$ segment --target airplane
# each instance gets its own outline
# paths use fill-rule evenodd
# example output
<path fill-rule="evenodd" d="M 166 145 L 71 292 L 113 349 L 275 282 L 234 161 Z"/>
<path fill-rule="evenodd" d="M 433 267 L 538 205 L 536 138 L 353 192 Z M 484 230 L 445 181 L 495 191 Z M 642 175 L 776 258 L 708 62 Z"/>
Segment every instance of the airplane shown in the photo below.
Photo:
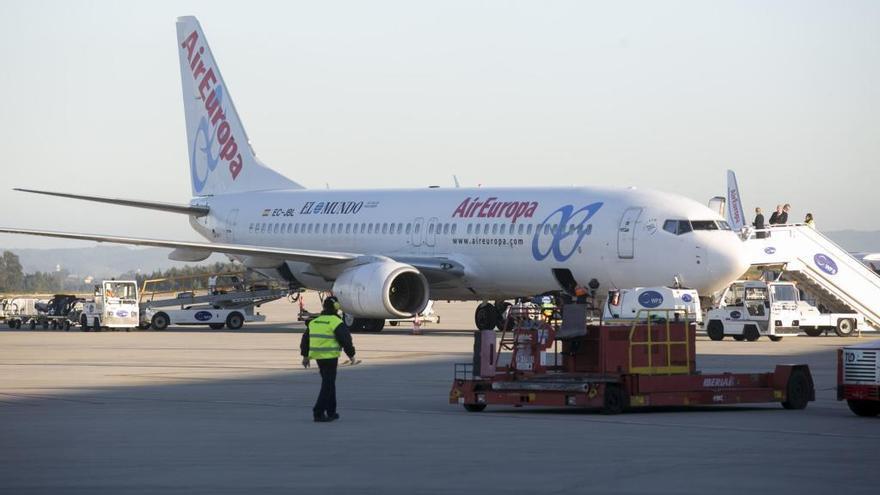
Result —
<path fill-rule="evenodd" d="M 689 198 L 647 189 L 592 187 L 439 188 L 359 190 L 307 189 L 258 160 L 197 18 L 179 17 L 176 22 L 193 199 L 180 204 L 24 189 L 20 191 L 155 210 L 185 215 L 193 229 L 208 242 L 192 242 L 1 227 L 0 232 L 167 248 L 171 248 L 170 259 L 192 262 L 204 260 L 213 253 L 222 253 L 257 272 L 286 281 L 292 287 L 330 291 L 339 298 L 346 323 L 356 330 L 381 331 L 385 319 L 409 317 L 422 311 L 429 300 L 481 301 L 475 312 L 475 325 L 482 330 L 498 325 L 505 300 L 555 291 L 570 292 L 577 287 L 589 287 L 595 295 L 618 288 L 680 284 L 708 295 L 724 288 L 746 271 L 748 262 L 742 241 L 720 214 Z"/>

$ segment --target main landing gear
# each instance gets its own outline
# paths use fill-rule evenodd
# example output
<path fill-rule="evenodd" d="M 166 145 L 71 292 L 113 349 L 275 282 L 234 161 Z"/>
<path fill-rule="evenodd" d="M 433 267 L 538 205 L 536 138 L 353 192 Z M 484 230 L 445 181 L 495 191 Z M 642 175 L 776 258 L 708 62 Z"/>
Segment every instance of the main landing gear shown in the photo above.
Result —
<path fill-rule="evenodd" d="M 510 304 L 503 301 L 497 301 L 495 304 L 484 302 L 478 305 L 475 311 L 475 321 L 476 327 L 480 330 L 500 329 L 503 324 L 503 316 Z"/>

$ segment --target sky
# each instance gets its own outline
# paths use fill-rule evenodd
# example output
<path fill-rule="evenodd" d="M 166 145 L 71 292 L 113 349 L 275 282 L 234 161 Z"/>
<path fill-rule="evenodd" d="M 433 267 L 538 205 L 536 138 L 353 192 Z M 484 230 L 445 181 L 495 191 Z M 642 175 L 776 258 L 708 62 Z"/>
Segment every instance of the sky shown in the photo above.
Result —
<path fill-rule="evenodd" d="M 778 203 L 791 202 L 793 221 L 812 211 L 821 230 L 880 230 L 876 197 L 880 159 L 880 1 L 651 2 L 377 1 L 365 2 L 5 1 L 0 6 L 0 172 L 1 226 L 190 240 L 198 240 L 184 216 L 12 192 L 17 187 L 185 203 L 191 197 L 175 27 L 176 16 L 197 15 L 257 154 L 263 162 L 309 188 L 451 187 L 456 174 L 463 185 L 534 186 L 584 185 L 653 187 L 702 201 L 724 193 L 725 169 L 736 170 L 747 216 L 756 205 L 769 211 Z M 89 246 L 91 243 L 0 234 L 0 248 Z"/>

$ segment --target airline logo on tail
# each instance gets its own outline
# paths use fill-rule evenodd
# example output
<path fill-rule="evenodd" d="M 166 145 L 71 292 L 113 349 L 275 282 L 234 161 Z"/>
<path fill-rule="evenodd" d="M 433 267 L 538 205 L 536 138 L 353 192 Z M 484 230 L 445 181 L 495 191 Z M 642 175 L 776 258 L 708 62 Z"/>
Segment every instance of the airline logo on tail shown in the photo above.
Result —
<path fill-rule="evenodd" d="M 217 167 L 221 160 L 226 164 L 233 180 L 237 178 L 243 167 L 243 159 L 234 136 L 223 105 L 224 91 L 223 86 L 219 84 L 215 69 L 202 56 L 206 50 L 204 44 L 200 42 L 198 32 L 193 30 L 180 45 L 186 52 L 194 84 L 198 89 L 197 98 L 202 101 L 205 113 L 201 119 L 192 144 L 192 178 L 195 191 L 201 192 L 210 175 Z M 205 167 L 195 166 L 203 155 Z M 199 172 L 198 168 L 203 168 L 203 173 Z"/>

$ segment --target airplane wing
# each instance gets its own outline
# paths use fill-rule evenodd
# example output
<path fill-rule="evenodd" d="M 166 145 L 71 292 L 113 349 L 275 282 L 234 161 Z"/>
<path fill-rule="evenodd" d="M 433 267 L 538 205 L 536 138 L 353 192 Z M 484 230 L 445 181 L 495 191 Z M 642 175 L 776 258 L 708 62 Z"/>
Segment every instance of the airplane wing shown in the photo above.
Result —
<path fill-rule="evenodd" d="M 9 233 L 81 240 L 122 244 L 168 248 L 185 251 L 191 255 L 201 253 L 207 256 L 211 253 L 217 253 L 292 261 L 298 261 L 319 264 L 333 264 L 345 262 L 358 258 L 361 254 L 338 252 L 280 248 L 249 245 L 200 242 L 176 241 L 92 234 L 85 234 L 24 229 L 0 228 L 0 233 Z"/>

